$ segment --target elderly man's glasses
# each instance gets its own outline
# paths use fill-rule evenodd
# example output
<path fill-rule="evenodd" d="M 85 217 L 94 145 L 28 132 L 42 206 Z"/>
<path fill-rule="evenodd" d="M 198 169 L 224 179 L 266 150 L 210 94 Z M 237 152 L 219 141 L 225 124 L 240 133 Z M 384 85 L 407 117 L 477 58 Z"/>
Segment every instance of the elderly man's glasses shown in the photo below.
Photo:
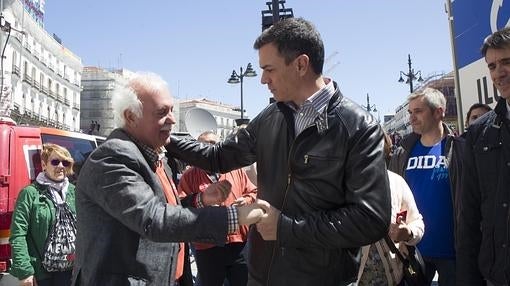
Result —
<path fill-rule="evenodd" d="M 71 162 L 66 160 L 53 159 L 50 161 L 51 165 L 56 166 L 58 166 L 61 162 L 64 167 L 67 167 L 71 165 Z"/>

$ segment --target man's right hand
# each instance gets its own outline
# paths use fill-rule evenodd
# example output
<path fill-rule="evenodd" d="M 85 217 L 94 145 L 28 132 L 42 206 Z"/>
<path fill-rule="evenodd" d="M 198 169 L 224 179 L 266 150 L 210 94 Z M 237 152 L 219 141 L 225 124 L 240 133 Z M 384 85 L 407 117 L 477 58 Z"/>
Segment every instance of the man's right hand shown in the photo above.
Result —
<path fill-rule="evenodd" d="M 265 213 L 263 209 L 261 208 L 256 204 L 247 204 L 249 205 L 239 206 L 237 208 L 237 213 L 238 221 L 239 225 L 249 225 L 257 223 L 261 219 L 264 214 Z"/>
<path fill-rule="evenodd" d="M 225 201 L 229 195 L 231 191 L 232 185 L 227 180 L 223 180 L 215 183 L 210 184 L 202 194 L 202 203 L 206 206 L 217 205 Z"/>

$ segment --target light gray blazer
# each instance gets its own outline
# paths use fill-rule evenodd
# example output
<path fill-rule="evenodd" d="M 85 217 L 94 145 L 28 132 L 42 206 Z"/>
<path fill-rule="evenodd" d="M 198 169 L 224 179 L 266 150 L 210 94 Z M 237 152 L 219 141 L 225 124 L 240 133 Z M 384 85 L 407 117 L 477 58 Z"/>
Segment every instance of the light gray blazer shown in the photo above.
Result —
<path fill-rule="evenodd" d="M 199 209 L 168 205 L 165 198 L 159 179 L 137 146 L 122 129 L 115 129 L 106 141 L 91 154 L 81 169 L 76 191 L 77 225 L 76 259 L 73 271 L 73 285 L 172 285 L 175 274 L 175 263 L 179 245 L 175 242 L 190 241 L 201 241 L 223 245 L 227 232 L 227 212 L 225 208 L 211 207 Z M 171 179 L 171 171 L 167 168 L 167 176 Z"/>

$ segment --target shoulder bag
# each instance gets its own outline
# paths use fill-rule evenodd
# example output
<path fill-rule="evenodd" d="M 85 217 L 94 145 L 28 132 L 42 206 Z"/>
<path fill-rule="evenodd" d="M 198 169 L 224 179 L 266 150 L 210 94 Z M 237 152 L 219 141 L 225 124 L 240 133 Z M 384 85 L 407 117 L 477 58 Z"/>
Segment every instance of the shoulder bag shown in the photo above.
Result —
<path fill-rule="evenodd" d="M 42 258 L 42 264 L 46 271 L 51 272 L 72 270 L 73 266 L 75 250 L 76 230 L 76 220 L 67 203 L 65 202 L 58 204 L 49 190 L 46 195 L 54 204 L 56 210 L 55 221 L 50 230 L 45 244 L 44 255 Z"/>
<path fill-rule="evenodd" d="M 409 255 L 405 256 L 398 250 L 393 242 L 390 237 L 386 234 L 385 240 L 390 249 L 393 254 L 394 252 L 401 261 L 403 265 L 403 272 L 404 274 L 403 281 L 405 281 L 407 286 L 422 286 L 429 285 L 427 279 L 425 275 L 425 264 L 421 255 L 417 248 L 413 246 L 406 245 Z"/>

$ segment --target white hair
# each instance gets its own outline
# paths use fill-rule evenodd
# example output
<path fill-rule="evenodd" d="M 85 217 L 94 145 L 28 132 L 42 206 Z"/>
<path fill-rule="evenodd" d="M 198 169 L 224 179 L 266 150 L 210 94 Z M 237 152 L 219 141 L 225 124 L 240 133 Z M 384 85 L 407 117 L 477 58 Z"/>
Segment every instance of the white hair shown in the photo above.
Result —
<path fill-rule="evenodd" d="M 116 127 L 124 128 L 126 124 L 126 119 L 124 115 L 125 110 L 129 110 L 135 114 L 138 118 L 142 118 L 142 103 L 139 98 L 141 93 L 150 93 L 164 90 L 168 90 L 167 83 L 157 74 L 146 72 L 136 72 L 130 76 L 120 80 L 116 88 L 114 89 L 111 100 Z"/>

